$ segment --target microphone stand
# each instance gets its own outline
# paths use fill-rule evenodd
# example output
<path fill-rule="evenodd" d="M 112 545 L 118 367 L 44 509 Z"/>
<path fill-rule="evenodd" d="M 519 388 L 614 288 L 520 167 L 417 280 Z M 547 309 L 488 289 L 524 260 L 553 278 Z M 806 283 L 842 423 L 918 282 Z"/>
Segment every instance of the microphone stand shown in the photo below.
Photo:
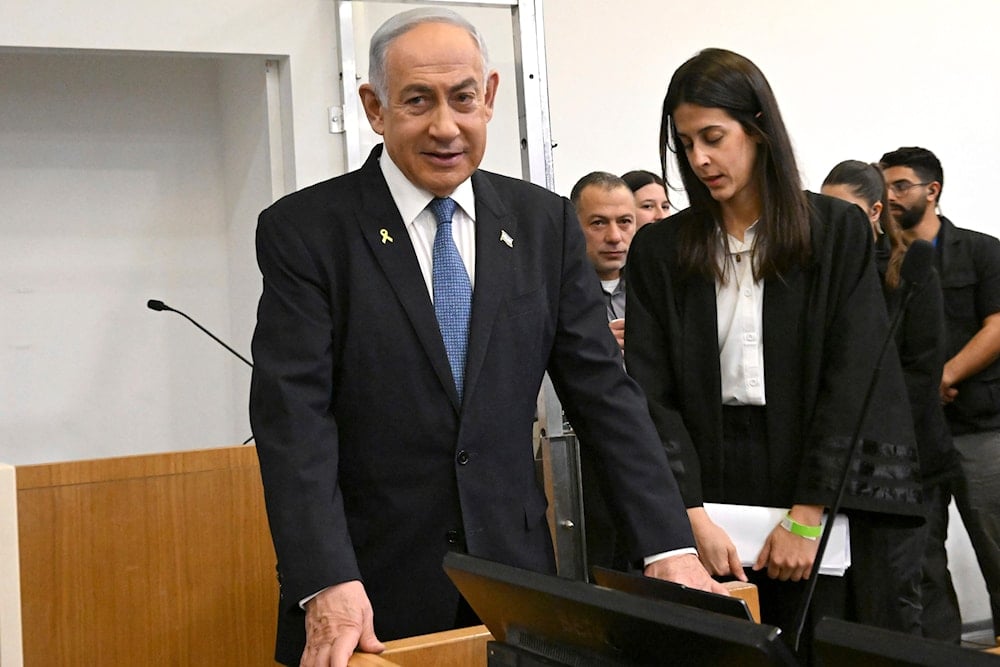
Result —
<path fill-rule="evenodd" d="M 192 318 L 185 313 L 169 306 L 160 300 L 151 300 L 147 301 L 147 308 L 156 311 L 167 311 L 179 314 L 239 359 L 253 370 L 253 364 L 248 360 Z M 252 434 L 241 444 L 245 445 L 249 443 L 254 439 Z"/>
<path fill-rule="evenodd" d="M 919 266 L 912 271 L 901 271 L 905 279 L 915 272 L 919 275 L 919 280 L 909 279 L 905 288 L 905 292 L 899 308 L 892 319 L 889 330 L 882 344 L 871 380 L 868 386 L 862 405 L 861 412 L 855 426 L 836 497 L 828 512 L 828 519 L 821 536 L 813 566 L 813 570 L 809 578 L 806 592 L 794 623 L 795 631 L 793 645 L 794 651 L 798 653 L 806 618 L 819 576 L 819 571 L 836 516 L 840 509 L 854 458 L 858 448 L 861 431 L 870 409 L 872 397 L 880 376 L 885 355 L 911 298 L 930 268 L 929 252 L 920 247 L 917 253 L 924 253 L 914 261 Z M 930 243 L 917 241 L 913 245 L 922 243 L 930 248 Z"/>
<path fill-rule="evenodd" d="M 253 364 L 227 344 L 221 340 L 192 318 L 182 311 L 173 308 L 158 300 L 148 300 L 147 307 L 152 310 L 159 311 L 167 311 L 177 313 L 186 319 L 243 362 L 252 369 Z"/>

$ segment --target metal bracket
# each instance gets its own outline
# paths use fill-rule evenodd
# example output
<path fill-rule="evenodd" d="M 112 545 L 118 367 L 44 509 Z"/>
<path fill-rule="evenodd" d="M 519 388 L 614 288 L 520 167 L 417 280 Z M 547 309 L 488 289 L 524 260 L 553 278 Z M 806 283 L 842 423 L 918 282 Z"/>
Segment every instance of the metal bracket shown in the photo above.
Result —
<path fill-rule="evenodd" d="M 541 452 L 544 481 L 552 515 L 553 538 L 558 576 L 570 579 L 586 580 L 588 568 L 586 553 L 585 526 L 578 441 L 564 415 L 560 402 L 548 375 L 546 373 L 538 399 L 538 415 L 540 426 Z"/>
<path fill-rule="evenodd" d="M 340 134 L 345 132 L 344 111 L 344 106 L 332 106 L 328 108 L 329 134 Z"/>

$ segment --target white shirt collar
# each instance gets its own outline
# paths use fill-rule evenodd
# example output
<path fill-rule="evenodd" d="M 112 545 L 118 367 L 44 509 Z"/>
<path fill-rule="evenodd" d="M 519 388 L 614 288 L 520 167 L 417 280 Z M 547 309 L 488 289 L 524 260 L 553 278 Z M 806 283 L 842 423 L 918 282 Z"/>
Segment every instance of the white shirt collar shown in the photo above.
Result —
<path fill-rule="evenodd" d="M 415 185 L 409 181 L 390 157 L 387 150 L 383 147 L 379 162 L 384 177 L 397 208 L 406 226 L 412 225 L 416 219 L 426 208 L 435 195 Z M 475 198 L 470 177 L 464 181 L 449 195 L 469 218 L 475 222 Z"/>

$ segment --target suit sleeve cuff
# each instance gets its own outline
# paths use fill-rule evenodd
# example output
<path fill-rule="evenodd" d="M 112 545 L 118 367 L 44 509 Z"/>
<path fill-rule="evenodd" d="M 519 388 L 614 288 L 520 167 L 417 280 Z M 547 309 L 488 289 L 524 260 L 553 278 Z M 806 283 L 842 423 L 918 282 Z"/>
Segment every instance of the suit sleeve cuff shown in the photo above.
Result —
<path fill-rule="evenodd" d="M 658 561 L 677 556 L 692 554 L 693 555 L 697 555 L 697 550 L 693 547 L 688 547 L 655 554 L 644 558 L 643 562 L 643 566 L 646 567 Z"/>
<path fill-rule="evenodd" d="M 301 609 L 305 610 L 306 604 L 326 590 L 331 587 L 327 587 L 300 600 L 298 604 Z"/>

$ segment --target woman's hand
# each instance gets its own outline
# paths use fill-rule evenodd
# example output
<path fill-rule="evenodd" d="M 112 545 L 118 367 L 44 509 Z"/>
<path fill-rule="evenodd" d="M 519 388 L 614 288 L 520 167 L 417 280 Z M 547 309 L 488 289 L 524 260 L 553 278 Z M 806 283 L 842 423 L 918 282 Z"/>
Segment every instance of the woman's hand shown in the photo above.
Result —
<path fill-rule="evenodd" d="M 768 577 L 783 581 L 799 581 L 810 578 L 818 548 L 818 540 L 800 536 L 789 531 L 779 524 L 770 533 L 753 567 L 754 572 L 766 567 Z M 804 525 L 817 526 L 821 523 L 823 507 L 811 505 L 794 505 L 789 514 L 793 520 Z"/>
<path fill-rule="evenodd" d="M 747 577 L 743 569 L 740 558 L 734 544 L 724 529 L 712 522 L 702 506 L 688 509 L 688 514 L 694 535 L 700 560 L 709 573 L 715 576 L 731 575 L 742 581 L 747 581 Z"/>

